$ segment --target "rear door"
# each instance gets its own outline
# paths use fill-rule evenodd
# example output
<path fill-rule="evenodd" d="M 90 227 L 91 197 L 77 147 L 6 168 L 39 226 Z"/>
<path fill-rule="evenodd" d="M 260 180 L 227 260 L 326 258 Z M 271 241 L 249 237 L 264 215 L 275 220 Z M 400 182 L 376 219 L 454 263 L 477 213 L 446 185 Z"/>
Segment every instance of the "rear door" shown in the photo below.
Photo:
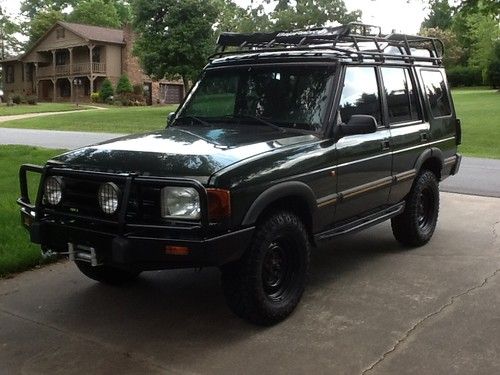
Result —
<path fill-rule="evenodd" d="M 386 102 L 385 121 L 390 126 L 391 140 L 393 155 L 393 175 L 395 179 L 395 183 L 391 189 L 389 203 L 396 203 L 402 200 L 409 191 L 416 174 L 414 167 L 418 158 L 429 142 L 429 123 L 423 121 L 422 110 L 422 104 L 419 100 L 418 90 L 412 67 L 392 67 L 384 66 L 380 68 L 383 85 L 384 97 Z"/>
<path fill-rule="evenodd" d="M 337 222 L 363 214 L 387 203 L 392 180 L 391 171 L 390 130 L 382 124 L 382 106 L 379 85 L 378 68 L 371 66 L 346 66 L 345 71 L 343 88 L 338 108 L 337 123 L 347 123 L 353 114 L 371 115 L 376 118 L 379 126 L 376 133 L 344 136 L 336 143 L 337 153 L 338 194 L 341 198 L 336 209 L 335 218 Z"/>

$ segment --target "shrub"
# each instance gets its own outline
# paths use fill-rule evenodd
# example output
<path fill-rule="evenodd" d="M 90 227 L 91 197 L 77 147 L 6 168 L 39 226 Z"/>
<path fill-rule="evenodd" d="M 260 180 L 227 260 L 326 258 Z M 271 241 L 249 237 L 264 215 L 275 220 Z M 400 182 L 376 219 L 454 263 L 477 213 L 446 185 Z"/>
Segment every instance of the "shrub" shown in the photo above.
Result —
<path fill-rule="evenodd" d="M 495 45 L 493 57 L 491 61 L 488 65 L 486 73 L 486 82 L 490 85 L 495 89 L 500 88 L 500 42 L 497 42 Z"/>
<path fill-rule="evenodd" d="M 100 97 L 103 102 L 108 102 L 108 98 L 112 97 L 114 93 L 113 87 L 111 81 L 108 80 L 110 79 L 105 79 L 102 84 L 100 89 L 99 94 Z"/>
<path fill-rule="evenodd" d="M 17 94 L 13 94 L 15 95 L 12 95 L 11 99 L 14 104 L 21 104 L 22 100 L 22 99 L 21 95 Z"/>
<path fill-rule="evenodd" d="M 127 75 L 123 74 L 120 78 L 117 84 L 116 89 L 116 93 L 118 94 L 131 93 L 133 92 L 133 88 Z"/>
<path fill-rule="evenodd" d="M 142 84 L 136 84 L 134 85 L 133 86 L 133 94 L 138 96 L 142 96 L 144 95 L 144 91 L 143 86 Z"/>
<path fill-rule="evenodd" d="M 450 85 L 455 87 L 460 86 L 479 86 L 483 84 L 482 73 L 481 69 L 477 67 L 461 66 L 456 66 L 447 70 L 447 74 Z"/>
<path fill-rule="evenodd" d="M 101 101 L 101 96 L 99 92 L 94 92 L 96 93 L 91 93 L 90 97 L 91 101 L 91 102 L 96 103 L 102 102 Z"/>
<path fill-rule="evenodd" d="M 27 104 L 32 105 L 36 105 L 37 103 L 37 99 L 38 99 L 36 95 L 28 95 L 30 96 L 26 96 L 26 100 Z"/>

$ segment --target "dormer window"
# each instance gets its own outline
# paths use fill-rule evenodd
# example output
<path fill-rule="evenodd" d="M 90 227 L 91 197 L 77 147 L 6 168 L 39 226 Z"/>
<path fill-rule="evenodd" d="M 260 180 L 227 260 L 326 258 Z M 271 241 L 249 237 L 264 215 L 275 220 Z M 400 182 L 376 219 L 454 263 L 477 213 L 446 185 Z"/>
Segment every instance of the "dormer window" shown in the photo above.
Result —
<path fill-rule="evenodd" d="M 56 29 L 56 35 L 57 39 L 60 39 L 65 38 L 65 29 L 61 27 L 60 27 Z"/>

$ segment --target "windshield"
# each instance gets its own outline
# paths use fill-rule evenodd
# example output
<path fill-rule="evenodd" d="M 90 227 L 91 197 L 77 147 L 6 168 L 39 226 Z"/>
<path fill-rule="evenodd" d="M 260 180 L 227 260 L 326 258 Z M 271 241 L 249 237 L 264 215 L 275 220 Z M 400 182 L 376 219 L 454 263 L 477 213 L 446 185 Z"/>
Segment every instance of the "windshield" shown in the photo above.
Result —
<path fill-rule="evenodd" d="M 264 125 L 315 131 L 320 131 L 325 118 L 334 72 L 334 66 L 268 66 L 267 67 L 235 68 L 207 70 L 200 81 L 196 85 L 190 96 L 178 115 L 177 119 L 197 119 L 194 123 L 198 124 L 229 121 L 255 125 Z"/>

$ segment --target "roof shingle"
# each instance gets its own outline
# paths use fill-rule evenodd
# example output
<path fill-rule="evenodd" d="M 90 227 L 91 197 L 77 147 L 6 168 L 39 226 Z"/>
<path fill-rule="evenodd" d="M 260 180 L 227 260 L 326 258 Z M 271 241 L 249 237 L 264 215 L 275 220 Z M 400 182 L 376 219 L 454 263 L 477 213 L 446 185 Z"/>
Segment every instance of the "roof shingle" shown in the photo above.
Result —
<path fill-rule="evenodd" d="M 69 30 L 82 37 L 89 40 L 112 43 L 124 44 L 123 30 L 96 26 L 73 23 L 59 21 L 58 23 Z"/>

